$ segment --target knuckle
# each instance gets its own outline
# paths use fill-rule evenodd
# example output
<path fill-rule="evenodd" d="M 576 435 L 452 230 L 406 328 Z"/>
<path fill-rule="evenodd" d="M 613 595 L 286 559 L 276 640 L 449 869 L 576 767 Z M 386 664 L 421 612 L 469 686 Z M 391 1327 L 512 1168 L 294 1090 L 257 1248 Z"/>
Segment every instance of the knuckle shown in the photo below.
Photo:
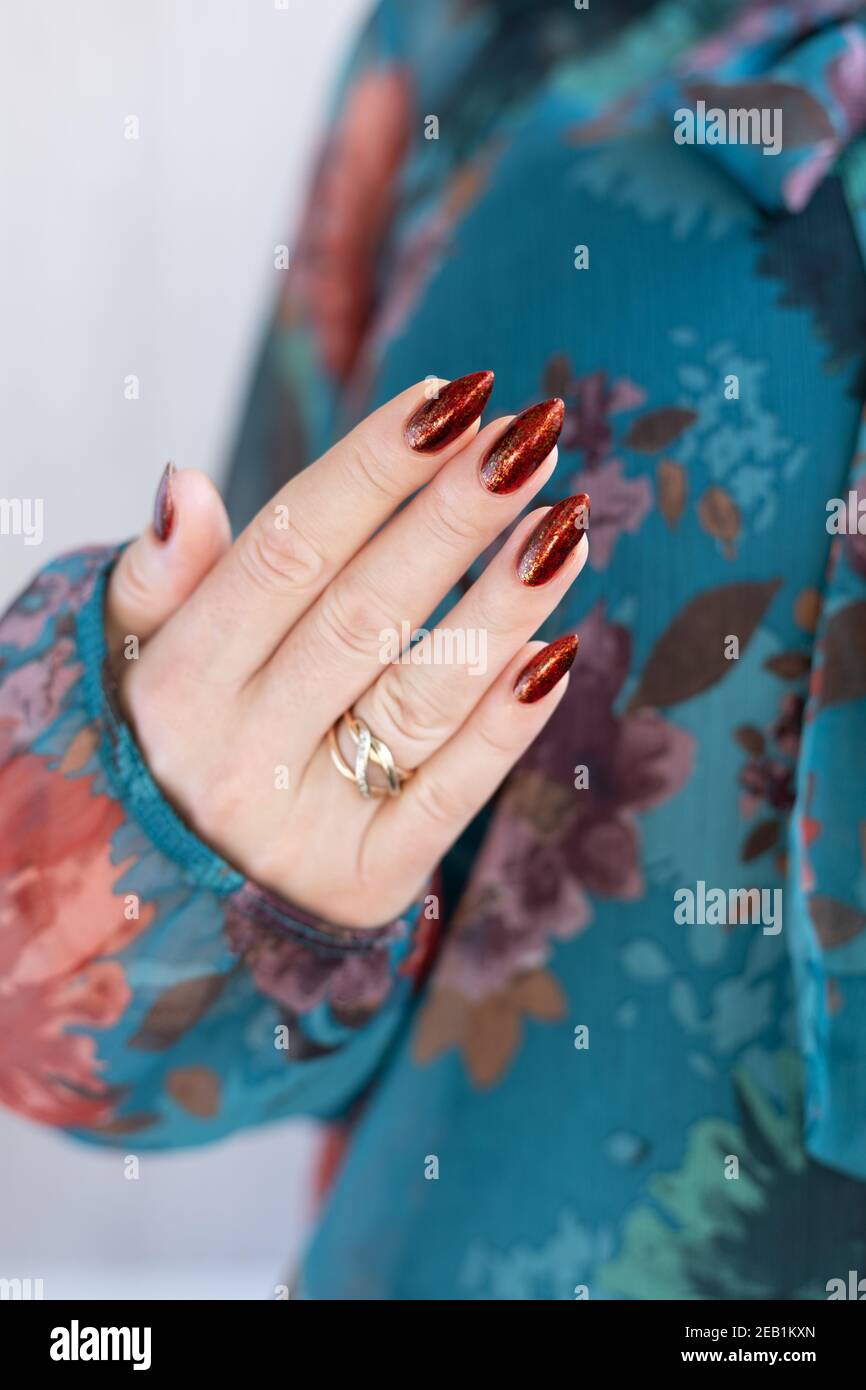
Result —
<path fill-rule="evenodd" d="M 391 666 L 381 675 L 376 692 L 376 728 L 385 723 L 394 730 L 402 741 L 421 750 L 442 742 L 449 732 L 453 721 L 449 719 L 437 686 L 430 680 L 419 682 L 408 673 L 412 669 Z"/>
<path fill-rule="evenodd" d="M 464 552 L 468 545 L 476 545 L 479 537 L 478 528 L 466 511 L 442 484 L 433 483 L 424 492 L 424 520 L 436 543 L 444 547 Z"/>
<path fill-rule="evenodd" d="M 386 502 L 394 504 L 405 494 L 405 487 L 398 470 L 394 469 L 388 450 L 381 442 L 371 437 L 369 430 L 362 424 L 345 439 L 343 458 L 346 471 L 353 484 L 361 483 L 366 494 L 371 492 Z"/>
<path fill-rule="evenodd" d="M 450 828 L 464 820 L 471 808 L 467 807 L 465 798 L 451 783 L 443 782 L 428 772 L 419 778 L 415 790 L 418 806 L 423 817 L 434 826 Z"/>
<path fill-rule="evenodd" d="M 350 659 L 367 658 L 379 648 L 382 625 L 382 610 L 374 598 L 368 593 L 364 584 L 355 580 L 351 582 L 331 584 L 316 609 L 319 635 L 342 656 Z"/>
<path fill-rule="evenodd" d="M 488 641 L 499 637 L 516 642 L 519 638 L 520 628 L 516 626 L 516 619 L 513 600 L 507 587 L 492 581 L 495 576 L 485 574 L 476 586 L 473 596 L 473 626 L 477 631 L 486 633 Z"/>
<path fill-rule="evenodd" d="M 259 592 L 284 596 L 307 592 L 316 588 L 325 570 L 325 561 L 317 547 L 302 534 L 292 520 L 284 529 L 277 526 L 275 518 L 269 518 L 265 512 L 255 519 L 239 548 L 239 558 L 247 577 Z"/>
<path fill-rule="evenodd" d="M 506 759 L 513 759 L 515 752 L 514 742 L 501 722 L 488 719 L 479 719 L 475 731 L 478 743 L 499 761 Z"/>
<path fill-rule="evenodd" d="M 131 546 L 122 559 L 115 572 L 112 588 L 112 599 L 115 606 L 132 611 L 139 610 L 146 612 L 153 598 L 152 586 L 142 568 L 140 555 L 135 546 Z"/>
<path fill-rule="evenodd" d="M 242 824 L 245 810 L 249 805 L 249 788 L 242 785 L 240 779 L 221 767 L 219 776 L 212 775 L 202 779 L 203 783 L 196 797 L 195 824 L 201 836 L 217 846 L 226 839 L 226 827 Z M 251 866 L 251 876 L 258 878 L 258 864 Z M 244 854 L 245 861 L 249 859 L 249 854 Z"/>

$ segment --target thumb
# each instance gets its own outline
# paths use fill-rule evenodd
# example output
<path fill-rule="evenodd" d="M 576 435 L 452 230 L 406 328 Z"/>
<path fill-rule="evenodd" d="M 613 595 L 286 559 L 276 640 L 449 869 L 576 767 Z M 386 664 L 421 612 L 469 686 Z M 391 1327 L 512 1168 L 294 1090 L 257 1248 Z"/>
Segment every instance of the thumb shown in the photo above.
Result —
<path fill-rule="evenodd" d="M 231 529 L 222 499 L 209 477 L 197 470 L 176 471 L 170 462 L 164 471 L 156 495 L 153 522 L 144 533 L 123 551 L 112 573 L 107 593 L 106 630 L 109 653 L 117 656 L 128 636 L 135 636 L 143 645 L 179 608 L 231 544 Z"/>

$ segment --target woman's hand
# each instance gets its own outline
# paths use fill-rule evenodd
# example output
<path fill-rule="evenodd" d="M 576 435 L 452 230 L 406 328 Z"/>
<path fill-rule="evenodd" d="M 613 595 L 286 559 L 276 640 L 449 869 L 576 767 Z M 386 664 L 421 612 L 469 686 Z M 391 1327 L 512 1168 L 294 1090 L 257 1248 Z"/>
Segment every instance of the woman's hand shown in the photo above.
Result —
<path fill-rule="evenodd" d="M 545 724 L 562 695 L 577 639 L 568 638 L 548 648 L 526 641 L 558 604 L 586 560 L 587 498 L 573 498 L 523 518 L 484 572 L 442 621 L 399 661 L 400 649 L 465 572 L 546 482 L 554 470 L 563 403 L 551 401 L 478 430 L 478 419 L 492 388 L 492 374 L 482 373 L 451 383 L 417 384 L 378 410 L 276 495 L 232 545 L 223 503 L 203 474 L 168 471 L 160 487 L 154 526 L 123 553 L 110 580 L 107 630 L 123 702 L 152 774 L 188 824 L 244 874 L 329 922 L 356 927 L 379 925 L 406 910 L 442 856 Z M 412 775 L 396 796 L 363 797 L 357 785 L 339 774 L 329 751 L 327 733 L 346 710 L 354 711 Z M 343 725 L 338 740 L 346 763 L 354 767 L 355 747 Z M 125 661 L 129 635 L 139 638 L 139 658 Z M 370 763 L 369 781 L 384 785 L 384 775 Z"/>

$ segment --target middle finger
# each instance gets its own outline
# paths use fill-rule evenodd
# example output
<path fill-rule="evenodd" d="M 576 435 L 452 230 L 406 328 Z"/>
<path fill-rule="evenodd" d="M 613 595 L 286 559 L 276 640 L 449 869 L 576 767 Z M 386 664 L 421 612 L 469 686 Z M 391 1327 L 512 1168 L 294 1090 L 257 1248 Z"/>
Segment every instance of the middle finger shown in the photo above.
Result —
<path fill-rule="evenodd" d="M 400 644 L 435 608 L 477 557 L 545 483 L 555 467 L 555 444 L 563 422 L 564 403 L 557 399 L 535 405 L 507 424 L 501 420 L 492 423 L 362 549 L 288 635 L 257 679 L 259 697 L 285 720 L 287 691 L 291 700 L 296 736 L 316 744 L 330 725 L 374 681 L 389 657 L 389 640 Z"/>
<path fill-rule="evenodd" d="M 582 540 L 588 524 L 589 497 L 579 493 L 524 519 L 485 571 L 435 630 L 425 635 L 411 653 L 411 660 L 389 665 L 376 683 L 358 700 L 354 711 L 390 749 L 398 765 L 413 770 L 421 765 L 462 727 L 484 694 L 519 649 L 557 607 L 588 559 L 588 545 Z"/>

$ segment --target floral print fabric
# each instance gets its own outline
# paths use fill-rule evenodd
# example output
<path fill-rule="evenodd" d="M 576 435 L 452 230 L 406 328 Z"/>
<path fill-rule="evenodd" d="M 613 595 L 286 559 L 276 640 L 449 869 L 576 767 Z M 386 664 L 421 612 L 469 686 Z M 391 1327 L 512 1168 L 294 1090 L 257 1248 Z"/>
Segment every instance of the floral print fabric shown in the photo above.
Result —
<path fill-rule="evenodd" d="M 341 1111 L 389 1038 L 411 986 L 409 919 L 370 933 L 327 928 L 246 881 L 190 833 L 159 794 L 112 702 L 102 634 L 103 585 L 114 554 L 95 551 L 59 560 L 40 575 L 0 624 L 3 836 L 0 929 L 4 966 L 0 988 L 0 1099 L 22 1113 L 108 1144 L 134 1133 L 141 1148 L 200 1142 L 299 1109 L 326 1116 Z M 305 1059 L 338 1053 L 347 1042 L 359 1043 L 354 1060 L 301 1102 L 309 1080 Z"/>
<path fill-rule="evenodd" d="M 0 1093 L 7 1104 L 92 1140 L 159 1146 L 194 1143 L 290 1113 L 353 1118 L 352 1135 L 302 1276 L 311 1298 L 814 1298 L 866 1260 L 866 556 L 857 523 L 834 535 L 827 503 L 866 500 L 866 81 L 866 12 L 859 0 L 613 0 L 581 12 L 518 0 L 384 1 L 367 26 L 343 82 L 235 453 L 229 500 L 239 522 L 362 415 L 414 379 L 494 368 L 497 410 L 514 410 L 555 391 L 567 404 L 558 468 L 542 501 L 586 490 L 593 500 L 589 567 L 541 635 L 580 630 L 581 652 L 558 712 L 453 856 L 464 888 L 436 914 L 421 906 L 377 935 L 330 932 L 246 882 L 179 824 L 148 776 L 102 676 L 101 591 L 111 555 L 93 551 L 51 565 L 6 617 L 1 632 L 5 875 L 1 914 Z M 675 144 L 674 113 L 701 100 L 718 107 L 773 106 L 789 134 L 778 157 L 743 144 Z M 677 895 L 700 889 L 781 893 L 781 923 L 676 920 Z"/>

